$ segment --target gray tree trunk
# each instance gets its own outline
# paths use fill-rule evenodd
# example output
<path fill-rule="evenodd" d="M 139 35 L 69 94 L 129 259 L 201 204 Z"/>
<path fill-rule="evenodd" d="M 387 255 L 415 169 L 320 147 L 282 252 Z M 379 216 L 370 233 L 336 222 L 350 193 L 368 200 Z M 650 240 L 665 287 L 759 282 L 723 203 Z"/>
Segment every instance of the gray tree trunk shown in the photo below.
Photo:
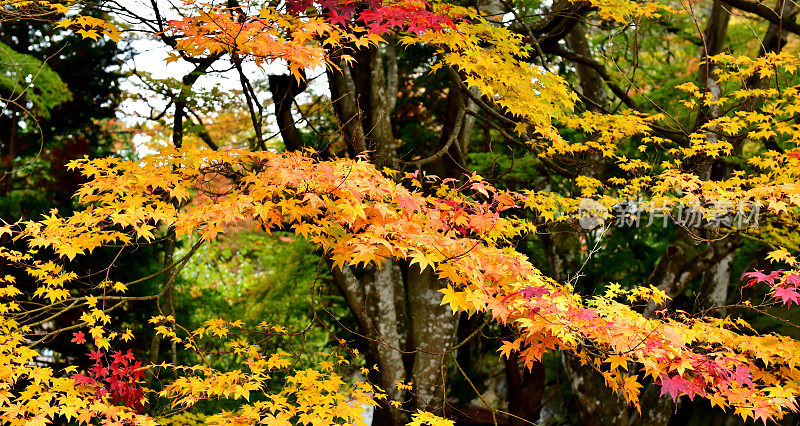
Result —
<path fill-rule="evenodd" d="M 379 268 L 371 267 L 356 271 L 348 266 L 334 272 L 334 279 L 358 320 L 361 330 L 370 342 L 370 351 L 380 369 L 380 384 L 394 401 L 407 402 L 407 407 L 442 413 L 444 404 L 443 361 L 453 344 L 457 318 L 448 307 L 440 306 L 441 295 L 436 291 L 447 284 L 438 279 L 430 268 L 420 272 L 418 267 L 409 267 L 405 261 L 387 260 Z M 340 61 L 342 72 L 328 71 L 329 83 L 335 110 L 351 155 L 369 154 L 379 169 L 383 167 L 398 168 L 400 163 L 391 124 L 391 116 L 397 92 L 397 60 L 395 50 L 390 47 L 385 49 L 372 48 L 358 52 L 356 63 L 350 68 Z M 376 424 L 400 424 L 408 419 L 404 412 L 386 405 L 376 413 Z M 440 174 L 453 174 L 452 167 L 442 166 L 442 158 L 427 166 Z M 395 387 L 398 380 L 411 381 L 414 389 L 408 395 Z M 471 126 L 462 126 L 460 140 L 468 144 L 468 132 Z M 447 122 L 443 128 L 452 128 L 455 123 Z M 457 156 L 460 162 L 463 169 L 463 157 Z"/>

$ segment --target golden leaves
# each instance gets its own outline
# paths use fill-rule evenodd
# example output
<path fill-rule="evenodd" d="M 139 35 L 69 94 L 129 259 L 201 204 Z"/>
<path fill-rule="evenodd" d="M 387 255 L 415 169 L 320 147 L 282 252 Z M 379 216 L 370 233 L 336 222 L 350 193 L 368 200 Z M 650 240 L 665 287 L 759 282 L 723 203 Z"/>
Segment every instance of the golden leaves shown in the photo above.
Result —
<path fill-rule="evenodd" d="M 433 414 L 426 412 L 418 412 L 412 415 L 412 421 L 407 426 L 454 426 L 454 422 L 450 420 L 444 419 Z"/>
<path fill-rule="evenodd" d="M 228 424 L 241 422 L 249 424 L 262 421 L 272 424 L 352 424 L 361 420 L 362 405 L 375 405 L 372 395 L 383 395 L 366 382 L 358 382 L 347 386 L 340 376 L 333 373 L 325 373 L 313 370 L 301 370 L 290 373 L 285 377 L 283 389 L 277 393 L 269 395 L 265 400 L 242 405 L 236 412 L 223 412 L 207 418 L 206 422 Z M 203 399 L 224 397 L 249 400 L 251 392 L 260 390 L 269 376 L 263 373 L 264 369 L 274 371 L 288 366 L 290 361 L 285 358 L 285 354 L 272 354 L 267 361 L 257 355 L 247 360 L 251 373 L 240 370 L 220 372 L 207 367 L 185 368 L 187 374 L 165 387 L 161 395 L 170 399 L 176 405 L 190 406 Z"/>
<path fill-rule="evenodd" d="M 57 23 L 57 27 L 66 28 L 75 28 L 77 33 L 84 38 L 90 38 L 96 41 L 103 35 L 107 36 L 116 43 L 121 39 L 121 33 L 118 27 L 112 23 L 102 19 L 91 16 L 83 15 L 77 16 L 63 19 Z"/>
<path fill-rule="evenodd" d="M 520 204 L 538 212 L 543 221 L 568 220 L 580 204 L 573 198 L 541 193 L 504 194 L 474 178 L 470 183 L 474 197 L 442 185 L 436 188 L 437 197 L 426 196 L 398 184 L 363 161 L 338 160 L 323 162 L 298 154 L 166 150 L 140 161 L 82 160 L 70 164 L 92 180 L 79 190 L 79 200 L 92 207 L 66 219 L 52 213 L 40 221 L 25 224 L 24 233 L 33 247 L 49 247 L 69 259 L 111 242 L 152 241 L 159 227 L 175 227 L 177 234 L 193 234 L 210 241 L 229 226 L 254 225 L 269 229 L 289 227 L 330 254 L 335 265 L 378 265 L 388 257 L 406 259 L 423 270 L 430 268 L 449 281 L 440 292 L 453 311 L 488 312 L 500 323 L 515 325 L 522 337 L 502 343 L 501 357 L 517 351 L 526 366 L 554 348 L 581 353 L 583 360 L 612 371 L 603 371 L 610 386 L 636 405 L 641 383 L 622 372 L 635 367 L 658 381 L 663 376 L 697 383 L 697 393 L 711 395 L 716 405 L 732 404 L 741 415 L 763 417 L 793 407 L 789 400 L 798 393 L 787 384 L 797 378 L 796 341 L 735 334 L 731 323 L 647 318 L 615 300 L 664 302 L 666 295 L 650 286 L 626 290 L 612 283 L 604 295 L 583 301 L 570 287 L 548 280 L 516 252 L 502 245 L 535 227 L 499 213 L 503 207 Z M 618 153 L 623 139 L 645 137 L 648 143 L 659 144 L 649 133 L 660 117 L 625 112 L 613 115 L 587 113 L 565 117 L 574 100 L 561 79 L 519 61 L 521 42 L 517 36 L 479 21 L 459 24 L 462 34 L 446 31 L 403 39 L 407 42 L 427 41 L 442 48 L 445 63 L 464 71 L 467 81 L 512 114 L 538 128 L 545 157 L 593 151 L 613 160 L 625 173 L 650 172 L 650 163 Z M 773 118 L 787 115 L 777 108 L 718 120 L 689 136 L 689 145 L 667 153 L 679 159 L 665 164 L 650 177 L 608 181 L 580 176 L 572 182 L 587 196 L 597 196 L 604 207 L 614 205 L 614 189 L 622 195 L 635 195 L 645 188 L 668 208 L 683 200 L 765 200 L 772 213 L 785 214 L 798 205 L 797 158 L 775 152 L 752 158 L 750 164 L 762 170 L 716 182 L 705 181 L 680 169 L 681 157 L 730 153 L 730 143 L 706 139 L 705 132 L 717 126 L 730 135 L 748 128 L 752 139 L 771 137 L 792 128 L 779 128 Z M 267 418 L 276 422 L 323 422 L 360 412 L 339 390 L 343 379 L 330 373 L 337 361 L 323 361 L 320 372 L 307 370 L 290 373 L 283 392 L 265 401 L 242 405 L 237 413 L 222 413 L 211 420 L 223 423 Z M 241 22 L 217 10 L 213 20 L 193 21 L 189 18 L 175 27 L 188 35 L 185 53 L 255 48 L 256 37 L 268 37 L 274 44 L 262 55 L 265 61 L 285 57 L 307 65 L 322 60 L 310 44 L 329 30 L 310 21 L 286 23 L 279 17 L 262 17 L 299 31 L 292 42 L 279 38 L 271 23 L 252 22 L 253 27 L 240 32 Z M 266 374 L 290 366 L 280 353 L 263 358 L 253 346 L 233 342 L 229 345 L 236 354 L 248 357 L 241 370 L 221 372 L 195 367 L 162 393 L 176 406 L 189 406 L 203 399 L 228 397 L 249 401 L 252 392 L 262 389 Z M 55 302 L 69 297 L 63 285 L 71 277 L 52 264 L 43 263 L 31 269 L 41 285 L 34 294 Z M 90 308 L 82 317 L 98 347 L 108 347 L 103 327 L 108 318 L 90 295 L 85 301 Z M 547 135 L 552 118 L 594 137 L 572 143 Z M 228 338 L 241 325 L 214 318 L 192 336 Z M 728 380 L 743 366 L 752 370 L 754 386 L 721 386 L 712 379 Z M 179 341 L 172 318 L 153 318 L 157 334 Z M 733 93 L 734 98 L 775 96 L 771 91 Z M 414 417 L 415 424 L 444 424 L 421 412 Z M 789 261 L 789 252 L 771 253 L 771 260 Z M 199 196 L 181 210 L 173 204 L 188 200 L 194 193 Z M 47 375 L 39 370 L 29 372 L 44 381 Z M 528 132 L 528 123 L 519 123 L 516 130 Z M 695 97 L 696 88 L 685 85 L 681 87 Z M 232 174 L 240 178 L 236 183 L 224 179 Z M 17 291 L 9 286 L 6 295 L 13 296 Z M 15 346 L 16 356 L 26 355 Z M 590 346 L 595 353 L 580 351 Z"/>
<path fill-rule="evenodd" d="M 563 117 L 565 112 L 572 110 L 576 96 L 560 77 L 524 61 L 529 47 L 522 42 L 522 37 L 503 27 L 494 25 L 470 11 L 454 8 L 454 13 L 462 12 L 472 19 L 457 23 L 457 30 L 432 32 L 413 37 L 400 38 L 401 44 L 424 43 L 437 46 L 443 65 L 455 68 L 462 72 L 467 86 L 476 88 L 495 104 L 522 121 L 515 130 L 519 133 L 526 131 L 529 125 L 540 132 L 550 133 L 552 129 L 552 118 Z"/>
<path fill-rule="evenodd" d="M 677 12 L 668 4 L 657 1 L 610 0 L 591 0 L 590 3 L 597 9 L 597 13 L 601 19 L 623 23 L 627 23 L 640 18 L 656 18 L 675 13 Z"/>

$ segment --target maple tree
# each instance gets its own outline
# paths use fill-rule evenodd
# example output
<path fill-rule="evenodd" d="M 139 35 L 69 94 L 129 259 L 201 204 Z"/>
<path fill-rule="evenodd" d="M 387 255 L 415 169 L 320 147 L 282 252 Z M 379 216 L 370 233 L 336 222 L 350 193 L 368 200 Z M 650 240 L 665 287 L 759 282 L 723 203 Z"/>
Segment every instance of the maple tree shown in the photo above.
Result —
<path fill-rule="evenodd" d="M 606 421 L 623 421 L 586 403 L 594 382 L 614 392 L 642 419 L 651 421 L 680 398 L 701 399 L 744 418 L 766 423 L 797 411 L 799 342 L 786 335 L 756 329 L 741 312 L 776 318 L 772 309 L 800 303 L 796 223 L 800 208 L 796 73 L 797 67 L 795 5 L 781 0 L 769 6 L 744 0 L 716 0 L 705 9 L 695 2 L 565 1 L 546 7 L 537 4 L 494 2 L 478 7 L 415 0 L 350 2 L 289 1 L 286 5 L 185 2 L 170 21 L 154 3 L 151 18 L 111 2 L 105 6 L 130 28 L 150 34 L 172 50 L 166 62 L 183 61 L 192 69 L 177 82 L 141 77 L 142 84 L 169 99 L 171 125 L 158 114 L 147 131 L 158 151 L 132 160 L 113 157 L 77 160 L 67 166 L 87 179 L 75 195 L 83 210 L 3 224 L 0 237 L 19 246 L 0 248 L 5 267 L 0 289 L 1 417 L 10 424 L 45 424 L 59 421 L 149 424 L 179 422 L 202 402 L 228 399 L 236 405 L 196 420 L 214 424 L 359 424 L 365 406 L 376 406 L 384 423 L 448 425 L 446 369 L 454 367 L 495 417 L 501 412 L 484 398 L 457 358 L 490 322 L 507 331 L 498 354 L 511 363 L 509 377 L 536 372 L 547 352 L 560 351 L 584 413 Z M 236 228 L 259 232 L 289 231 L 322 253 L 310 294 L 316 298 L 320 270 L 329 269 L 365 341 L 367 362 L 319 318 L 324 304 L 313 303 L 308 328 L 214 318 L 191 330 L 176 320 L 175 282 L 196 251 Z M 581 292 L 581 273 L 609 238 L 611 225 L 639 224 L 643 214 L 679 222 L 670 235 L 656 234 L 665 247 L 641 282 L 603 282 L 591 292 Z M 132 295 L 129 290 L 152 276 L 127 282 L 106 278 L 90 285 L 70 265 L 107 248 L 123 250 L 163 242 L 162 287 L 154 294 Z M 467 169 L 473 135 L 479 126 L 491 144 L 496 137 L 534 162 L 539 185 L 506 185 L 501 176 L 487 179 Z M 148 363 L 125 348 L 141 331 L 114 319 L 123 308 L 136 303 L 157 305 Z M 249 62 L 262 69 L 284 62 L 290 74 L 268 76 L 267 84 L 284 150 L 269 149 L 264 106 L 244 68 Z M 330 93 L 330 119 L 297 105 L 314 135 L 299 126 L 293 111 L 313 69 L 324 70 Z M 59 371 L 40 361 L 52 337 L 65 334 L 86 349 L 94 364 L 81 371 L 75 364 Z M 446 107 L 398 105 L 396 93 L 425 98 L 425 91 L 399 83 L 402 72 L 447 79 Z M 338 345 L 314 358 L 315 368 L 305 368 L 303 353 L 289 353 L 265 342 L 305 337 L 312 326 L 322 327 Z M 226 62 L 239 78 L 244 106 L 193 87 L 218 64 Z M 117 26 L 99 18 L 69 14 L 58 24 L 90 39 L 124 37 Z M 762 266 L 744 269 L 741 300 L 728 304 L 735 253 L 747 243 L 758 244 Z M 3 2 L 4 14 L 51 18 L 70 10 L 59 2 Z M 395 107 L 410 113 L 404 128 L 436 133 L 434 148 L 415 151 L 414 141 L 398 141 L 398 123 L 390 119 Z M 485 318 L 486 322 L 456 343 L 457 316 Z M 605 33 L 588 24 L 634 37 L 634 55 L 621 43 L 594 41 Z M 519 243 L 536 239 L 550 264 L 537 265 Z M 675 43 L 673 64 L 656 55 L 660 43 Z M 402 71 L 397 61 L 403 49 L 425 51 L 424 60 L 409 55 Z M 764 37 L 726 38 L 753 25 Z M 694 285 L 699 295 L 687 310 L 680 300 Z M 171 362 L 160 362 L 162 341 L 169 342 Z M 231 353 L 230 366 L 215 365 L 210 358 Z M 328 144 L 314 123 L 329 126 L 333 134 Z M 692 60 L 692 72 L 670 72 Z M 628 415 L 613 402 L 607 403 L 616 416 Z M 744 298 L 744 291 L 758 291 L 764 298 Z M 187 353 L 188 362 L 178 363 L 178 350 Z M 649 392 L 662 399 L 649 407 Z M 647 72 L 627 74 L 625 65 Z M 318 151 L 305 140 L 318 137 Z M 541 21 L 527 16 L 545 10 Z M 419 120 L 428 113 L 441 120 Z M 368 380 L 352 380 L 357 371 Z"/>

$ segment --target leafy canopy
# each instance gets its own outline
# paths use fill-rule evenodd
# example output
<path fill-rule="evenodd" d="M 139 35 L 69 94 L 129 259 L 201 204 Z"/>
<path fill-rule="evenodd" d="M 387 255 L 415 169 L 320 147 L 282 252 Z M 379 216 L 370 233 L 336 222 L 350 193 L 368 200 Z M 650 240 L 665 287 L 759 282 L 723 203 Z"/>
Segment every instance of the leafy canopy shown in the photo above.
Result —
<path fill-rule="evenodd" d="M 716 217 L 712 202 L 724 200 L 752 209 L 761 204 L 768 219 L 795 222 L 800 200 L 798 128 L 790 119 L 796 115 L 798 88 L 793 79 L 800 57 L 792 53 L 766 54 L 757 58 L 717 55 L 707 59 L 718 65 L 717 78 L 725 87 L 717 98 L 689 83 L 678 85 L 686 111 L 716 105 L 729 112 L 705 122 L 680 145 L 660 137 L 653 130 L 668 117 L 623 109 L 615 114 L 572 113 L 577 98 L 560 76 L 526 61 L 529 51 L 520 36 L 465 8 L 417 1 L 373 2 L 360 9 L 347 2 L 292 2 L 286 11 L 267 6 L 251 17 L 242 8 L 187 4 L 193 12 L 164 31 L 176 37 L 175 55 L 199 56 L 225 53 L 245 57 L 261 65 L 284 59 L 298 77 L 303 69 L 354 60 L 349 49 L 380 45 L 387 30 L 401 34 L 400 43 L 432 45 L 439 56 L 431 71 L 450 66 L 506 114 L 502 116 L 544 159 L 590 152 L 613 160 L 628 177 L 605 180 L 577 175 L 573 196 L 531 190 L 512 192 L 498 190 L 475 174 L 461 182 L 376 169 L 366 158 L 321 160 L 312 152 L 292 153 L 166 149 L 137 161 L 111 159 L 80 160 L 69 164 L 89 179 L 76 195 L 87 208 L 65 218 L 54 213 L 40 220 L 4 225 L 0 232 L 28 242 L 29 252 L 0 249 L 0 256 L 37 285 L 34 295 L 49 314 L 59 315 L 77 306 L 84 310 L 73 332 L 75 344 L 94 344 L 92 375 L 62 372 L 31 362 L 38 353 L 30 347 L 30 311 L 17 301 L 19 276 L 2 277 L 0 390 L 4 418 L 13 424 L 53 422 L 57 415 L 87 423 L 93 418 L 152 425 L 156 420 L 138 411 L 134 400 L 148 391 L 131 370 L 175 369 L 182 375 L 158 392 L 174 410 L 184 410 L 205 399 L 230 398 L 244 401 L 235 412 L 222 412 L 206 420 L 219 423 L 326 424 L 360 422 L 361 404 L 375 404 L 387 394 L 366 382 L 347 384 L 335 369 L 350 363 L 345 355 L 335 353 L 316 370 L 294 370 L 286 353 L 263 354 L 254 342 L 230 339 L 229 346 L 242 360 L 240 369 L 222 372 L 207 365 L 202 340 L 241 334 L 265 337 L 291 332 L 282 328 L 213 319 L 197 330 L 183 329 L 170 315 L 152 318 L 157 333 L 197 353 L 198 365 L 141 366 L 113 346 L 132 337 L 110 321 L 108 312 L 135 298 L 124 295 L 131 283 L 105 282 L 90 295 L 74 296 L 65 288 L 79 277 L 69 271 L 68 262 L 106 245 L 133 245 L 156 240 L 159 226 L 204 243 L 211 243 L 231 225 L 263 230 L 287 229 L 321 248 L 335 266 L 379 266 L 385 258 L 404 259 L 449 281 L 439 292 L 454 312 L 486 313 L 519 333 L 500 348 L 502 357 L 515 352 L 526 367 L 553 349 L 571 353 L 602 374 L 608 386 L 638 408 L 643 379 L 652 379 L 672 400 L 684 395 L 709 399 L 712 404 L 764 422 L 797 410 L 799 342 L 776 334 L 758 334 L 743 320 L 683 315 L 647 317 L 630 305 L 639 302 L 662 305 L 667 295 L 650 285 L 627 289 L 611 284 L 603 294 L 583 298 L 570 285 L 546 277 L 513 247 L 514 239 L 537 230 L 537 225 L 577 221 L 581 196 L 593 196 L 608 210 L 628 198 L 643 194 L 655 205 L 668 209 L 693 204 L 706 220 Z M 778 137 L 788 149 L 749 155 L 746 167 L 721 180 L 703 179 L 692 170 L 693 161 L 731 154 L 731 139 L 744 134 L 752 142 Z M 769 257 L 792 268 L 749 277 L 772 286 L 773 297 L 787 305 L 799 302 L 797 260 L 785 249 L 775 249 Z M 622 21 L 686 14 L 662 4 L 615 0 L 593 2 L 601 19 Z M 272 376 L 283 378 L 283 390 L 249 402 Z M 623 145 L 636 140 L 638 152 L 659 152 L 659 162 L 623 153 Z M 780 88 L 747 88 L 740 81 L 752 76 L 780 83 Z M 427 413 L 417 413 L 411 424 L 448 424 Z M 43 250 L 52 250 L 63 262 L 36 260 Z M 586 137 L 567 139 L 558 132 L 559 127 L 569 128 Z M 757 108 L 736 109 L 743 100 L 759 99 Z M 535 213 L 537 224 L 523 218 L 524 211 Z M 776 241 L 781 241 L 780 229 L 772 228 Z M 709 131 L 726 137 L 708 138 Z"/>

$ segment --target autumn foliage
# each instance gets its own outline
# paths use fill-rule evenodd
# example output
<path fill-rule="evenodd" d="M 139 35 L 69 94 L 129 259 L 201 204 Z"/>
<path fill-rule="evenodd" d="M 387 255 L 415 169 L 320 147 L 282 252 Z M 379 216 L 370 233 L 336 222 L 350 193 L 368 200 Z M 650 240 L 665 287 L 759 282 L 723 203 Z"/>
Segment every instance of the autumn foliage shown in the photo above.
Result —
<path fill-rule="evenodd" d="M 350 365 L 359 355 L 345 346 L 324 356 L 317 369 L 296 368 L 296 359 L 286 352 L 264 353 L 258 342 L 298 332 L 278 325 L 214 319 L 197 329 L 186 329 L 167 311 L 148 322 L 159 336 L 191 354 L 194 363 L 149 363 L 137 360 L 127 346 L 135 332 L 111 318 L 128 304 L 160 300 L 164 294 L 131 296 L 132 283 L 107 280 L 82 292 L 73 291 L 83 278 L 72 272 L 74 263 L 108 248 L 121 250 L 158 242 L 167 234 L 191 242 L 189 255 L 166 264 L 160 274 L 177 274 L 197 248 L 236 227 L 261 232 L 287 232 L 318 247 L 334 270 L 380 268 L 395 260 L 434 274 L 441 284 L 437 297 L 456 314 L 484 317 L 514 332 L 499 348 L 501 358 L 515 357 L 528 370 L 549 351 L 561 351 L 602 375 L 605 385 L 639 411 L 643 386 L 653 384 L 663 398 L 702 398 L 745 419 L 768 422 L 798 411 L 796 399 L 800 391 L 800 342 L 786 335 L 759 332 L 742 318 L 668 310 L 672 294 L 649 283 L 630 288 L 611 283 L 594 295 L 580 295 L 573 282 L 549 277 L 516 247 L 520 240 L 552 226 L 576 224 L 586 215 L 581 203 L 587 196 L 596 200 L 599 223 L 610 223 L 618 206 L 635 197 L 645 198 L 649 207 L 627 213 L 671 212 L 690 204 L 701 228 L 732 213 L 720 206 L 736 206 L 747 215 L 760 214 L 761 228 L 725 226 L 707 239 L 743 238 L 772 245 L 766 260 L 776 265 L 771 271 L 751 270 L 743 274 L 743 288 L 762 286 L 768 296 L 760 306 L 745 302 L 739 307 L 763 313 L 767 307 L 800 305 L 800 268 L 793 236 L 800 200 L 797 114 L 799 93 L 795 76 L 800 57 L 789 49 L 751 57 L 717 53 L 703 59 L 714 67 L 716 94 L 690 82 L 677 85 L 676 111 L 718 110 L 671 140 L 663 129 L 674 117 L 630 107 L 604 111 L 580 108 L 582 100 L 561 75 L 531 61 L 536 54 L 528 37 L 471 8 L 437 2 L 407 1 L 301 1 L 254 9 L 239 5 L 186 2 L 188 13 L 154 32 L 172 43 L 169 61 L 229 55 L 235 64 L 251 60 L 261 68 L 285 60 L 296 79 L 318 66 L 335 73 L 356 62 L 360 49 L 379 49 L 392 37 L 399 46 L 426 46 L 436 58 L 425 72 L 454 73 L 479 104 L 495 110 L 506 138 L 522 140 L 548 168 L 570 175 L 568 192 L 541 188 L 505 190 L 474 173 L 445 179 L 420 171 L 400 171 L 376 166 L 368 149 L 349 159 L 331 157 L 310 149 L 291 152 L 170 146 L 132 161 L 113 157 L 75 160 L 67 165 L 86 180 L 74 197 L 83 208 L 67 216 L 54 211 L 44 217 L 0 225 L 0 237 L 10 245 L 0 249 L 6 272 L 0 282 L 0 418 L 10 424 L 48 424 L 60 421 L 155 424 L 208 400 L 234 399 L 238 405 L 204 419 L 213 424 L 360 424 L 364 405 L 404 406 L 373 382 L 345 378 L 345 370 L 371 374 L 370 368 Z M 619 1 L 586 1 L 592 15 L 605 22 L 646 22 L 657 19 L 690 19 L 690 13 L 671 3 Z M 37 360 L 51 337 L 67 332 L 73 345 L 84 345 L 92 364 L 59 371 Z M 75 16 L 62 23 L 87 37 L 118 37 L 116 26 Z M 571 173 L 569 161 L 582 156 L 607 163 L 618 175 Z M 208 341 L 220 341 L 238 363 L 225 372 L 209 365 Z M 710 163 L 735 154 L 741 158 L 735 171 L 712 180 Z M 424 410 L 409 415 L 410 424 L 453 424 Z M 39 326 L 67 314 L 75 316 L 65 329 L 43 330 Z M 752 145 L 780 142 L 787 149 L 741 151 L 744 138 Z M 168 407 L 157 418 L 150 409 L 156 400 Z M 750 78 L 767 82 L 757 87 L 744 83 Z M 160 388 L 151 385 L 153 378 L 166 378 Z"/>

